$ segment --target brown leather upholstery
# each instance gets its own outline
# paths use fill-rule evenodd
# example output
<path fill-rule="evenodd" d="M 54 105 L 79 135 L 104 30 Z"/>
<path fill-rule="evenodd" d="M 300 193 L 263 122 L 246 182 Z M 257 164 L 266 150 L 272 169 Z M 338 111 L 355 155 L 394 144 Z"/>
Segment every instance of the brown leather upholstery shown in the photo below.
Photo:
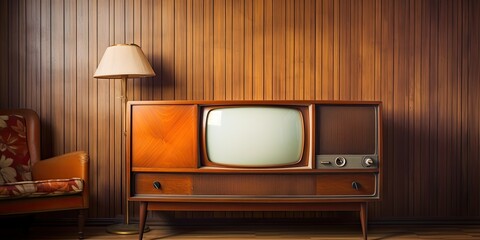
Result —
<path fill-rule="evenodd" d="M 78 177 L 84 180 L 84 191 L 80 194 L 74 195 L 31 198 L 25 198 L 4 200 L 0 200 L 0 215 L 32 213 L 53 211 L 72 210 L 80 210 L 79 219 L 79 238 L 83 238 L 83 227 L 85 219 L 84 215 L 85 211 L 89 206 L 88 169 L 89 165 L 89 158 L 86 152 L 80 151 L 69 153 L 40 161 L 40 128 L 39 117 L 33 110 L 27 109 L 16 109 L 0 110 L 0 115 L 9 115 L 14 114 L 24 116 L 27 132 L 27 141 L 32 167 L 32 176 L 33 180 L 41 180 Z"/>

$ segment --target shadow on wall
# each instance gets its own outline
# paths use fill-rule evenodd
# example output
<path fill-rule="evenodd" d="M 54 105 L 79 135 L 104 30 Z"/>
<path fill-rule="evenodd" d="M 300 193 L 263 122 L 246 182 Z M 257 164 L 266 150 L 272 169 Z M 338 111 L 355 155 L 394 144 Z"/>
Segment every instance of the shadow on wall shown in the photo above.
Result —
<path fill-rule="evenodd" d="M 176 82 L 187 82 L 181 80 L 186 78 L 186 74 L 175 76 L 175 62 L 172 60 L 159 57 L 153 57 L 151 64 L 156 76 L 147 78 L 137 78 L 128 80 L 129 84 L 127 89 L 129 100 L 172 100 L 177 99 L 176 93 L 179 92 Z M 182 73 L 187 71 L 184 70 L 177 70 Z"/>

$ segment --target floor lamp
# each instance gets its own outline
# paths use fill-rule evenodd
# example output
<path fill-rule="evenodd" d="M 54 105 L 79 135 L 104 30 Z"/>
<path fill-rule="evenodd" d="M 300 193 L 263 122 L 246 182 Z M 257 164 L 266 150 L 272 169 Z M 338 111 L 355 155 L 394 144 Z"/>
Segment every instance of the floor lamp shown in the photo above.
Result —
<path fill-rule="evenodd" d="M 94 75 L 94 78 L 113 79 L 121 79 L 122 81 L 121 98 L 123 102 L 122 107 L 122 137 L 125 138 L 126 134 L 126 106 L 127 102 L 126 89 L 127 87 L 126 78 L 138 78 L 155 76 L 155 73 L 152 68 L 140 47 L 135 44 L 116 44 L 107 48 L 102 58 Z M 124 188 L 125 196 L 125 207 L 124 224 L 115 224 L 108 227 L 107 232 L 118 234 L 134 234 L 138 233 L 138 224 L 130 224 L 129 220 L 129 206 L 127 192 Z M 122 186 L 126 187 L 126 176 L 123 176 L 123 182 Z M 145 230 L 149 231 L 147 226 Z M 123 174 L 127 174 L 124 171 Z"/>

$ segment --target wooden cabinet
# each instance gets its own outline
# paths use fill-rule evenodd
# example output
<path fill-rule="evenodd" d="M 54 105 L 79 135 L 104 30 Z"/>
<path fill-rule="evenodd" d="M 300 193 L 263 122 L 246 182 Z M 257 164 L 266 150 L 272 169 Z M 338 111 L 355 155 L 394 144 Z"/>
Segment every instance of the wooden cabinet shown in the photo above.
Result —
<path fill-rule="evenodd" d="M 147 210 L 194 211 L 199 210 L 228 211 L 359 211 L 362 224 L 363 237 L 367 238 L 366 228 L 367 202 L 379 200 L 381 196 L 382 163 L 381 150 L 381 102 L 274 101 L 136 101 L 128 103 L 127 165 L 128 201 L 140 201 L 140 230 L 145 225 Z M 220 150 L 237 159 L 230 164 L 228 159 L 212 156 L 213 150 Z M 242 163 L 243 152 L 250 158 L 255 158 L 257 162 Z M 212 132 L 236 130 L 226 134 L 220 133 L 216 139 L 209 136 Z M 241 109 L 235 119 L 229 119 L 229 114 Z M 286 155 L 293 157 L 276 162 L 277 157 L 281 158 Z M 293 124 L 298 129 L 291 132 L 289 124 Z M 254 147 L 261 144 L 261 150 Z"/>

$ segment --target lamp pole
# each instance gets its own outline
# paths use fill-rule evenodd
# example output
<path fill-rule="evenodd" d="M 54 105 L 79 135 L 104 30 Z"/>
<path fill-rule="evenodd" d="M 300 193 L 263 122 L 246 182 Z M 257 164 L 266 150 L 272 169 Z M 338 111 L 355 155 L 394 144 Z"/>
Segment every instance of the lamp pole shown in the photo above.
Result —
<path fill-rule="evenodd" d="M 129 201 L 128 200 L 127 189 L 123 188 L 124 194 L 124 223 L 114 224 L 108 226 L 106 231 L 110 233 L 123 235 L 138 234 L 139 232 L 139 224 L 131 224 L 130 220 Z M 122 146 L 126 146 L 126 137 L 127 133 L 126 122 L 126 116 L 127 104 L 128 100 L 126 88 L 127 88 L 127 76 L 122 76 L 121 79 L 121 96 L 120 96 L 122 103 Z M 125 167 L 126 160 L 125 147 L 122 152 L 122 169 L 122 173 L 125 174 L 122 178 L 122 186 L 127 186 L 126 178 L 126 165 Z M 150 231 L 150 227 L 146 225 L 144 228 L 144 232 Z"/>
<path fill-rule="evenodd" d="M 155 76 L 155 74 L 143 52 L 139 46 L 135 44 L 116 44 L 107 48 L 94 75 L 95 78 L 114 79 L 121 78 L 121 96 L 120 96 L 122 103 L 122 133 L 121 135 L 123 148 L 121 157 L 122 167 L 122 182 L 124 202 L 124 223 L 111 225 L 107 227 L 107 232 L 117 234 L 135 234 L 139 233 L 139 228 L 138 224 L 130 224 L 130 219 L 128 195 L 127 196 L 128 189 L 124 188 L 129 184 L 126 181 L 127 177 L 126 168 L 126 135 L 127 131 L 126 122 L 127 98 L 127 78 L 132 77 L 150 77 Z M 149 231 L 149 227 L 145 226 L 144 232 Z"/>

